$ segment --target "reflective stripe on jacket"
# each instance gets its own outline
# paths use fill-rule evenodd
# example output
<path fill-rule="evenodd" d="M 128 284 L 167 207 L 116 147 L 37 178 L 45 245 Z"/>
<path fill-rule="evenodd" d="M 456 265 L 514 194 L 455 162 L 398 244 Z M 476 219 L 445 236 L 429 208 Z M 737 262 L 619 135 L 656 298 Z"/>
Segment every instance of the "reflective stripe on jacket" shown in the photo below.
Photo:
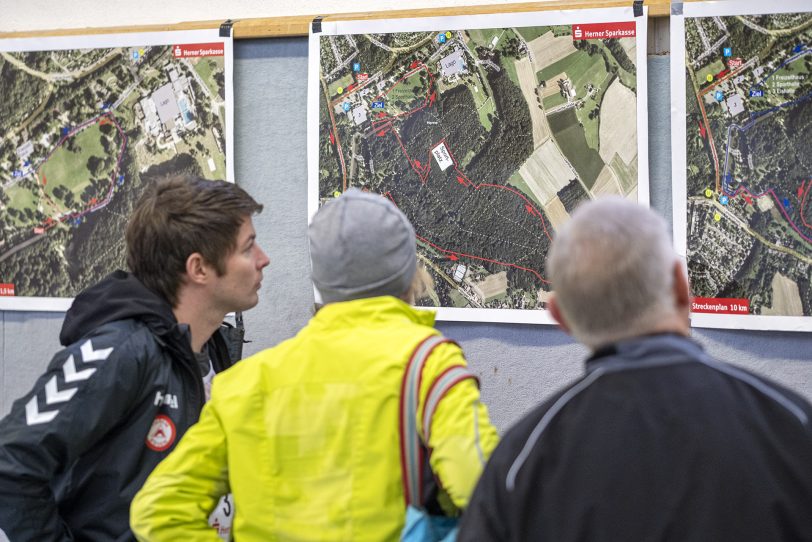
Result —
<path fill-rule="evenodd" d="M 403 523 L 405 508 L 401 476 L 398 425 L 398 403 L 404 368 L 416 345 L 433 333 L 434 313 L 416 310 L 394 297 L 379 297 L 326 305 L 295 338 L 243 361 L 214 380 L 212 399 L 204 409 L 200 422 L 189 431 L 173 453 L 156 469 L 134 501 L 131 512 L 132 526 L 138 537 L 145 540 L 218 540 L 206 524 L 206 517 L 220 495 L 231 489 L 237 509 L 233 531 L 237 540 L 396 540 Z M 453 386 L 438 404 L 431 423 L 430 462 L 439 482 L 456 506 L 464 508 L 488 456 L 498 441 L 474 380 L 466 379 Z M 432 382 L 451 366 L 466 364 L 460 348 L 452 343 L 443 343 L 434 350 L 426 363 L 421 380 L 419 414 Z"/>

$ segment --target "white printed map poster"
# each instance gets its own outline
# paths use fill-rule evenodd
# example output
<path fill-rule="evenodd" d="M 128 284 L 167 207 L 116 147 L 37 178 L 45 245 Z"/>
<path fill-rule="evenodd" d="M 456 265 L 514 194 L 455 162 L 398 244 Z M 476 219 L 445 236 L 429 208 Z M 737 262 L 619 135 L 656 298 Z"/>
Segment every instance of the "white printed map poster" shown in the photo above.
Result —
<path fill-rule="evenodd" d="M 232 39 L 219 37 L 217 30 L 0 40 L 0 276 L 0 310 L 66 310 L 73 296 L 117 268 L 126 269 L 124 234 L 128 217 L 145 186 L 168 174 L 193 173 L 208 179 L 232 180 Z"/>
<path fill-rule="evenodd" d="M 754 1 L 685 3 L 683 16 L 671 16 L 672 56 L 672 115 L 675 242 L 686 258 L 693 296 L 692 325 L 703 327 L 786 330 L 812 330 L 812 15 L 809 2 L 795 0 L 769 4 Z"/>
<path fill-rule="evenodd" d="M 553 322 L 544 308 L 552 290 L 544 268 L 552 237 L 579 203 L 609 193 L 648 203 L 646 112 L 646 16 L 634 18 L 631 7 L 625 8 L 399 20 L 327 22 L 310 37 L 309 135 L 309 212 L 312 217 L 319 205 L 353 186 L 381 194 L 393 201 L 415 225 L 419 257 L 433 276 L 436 288 L 419 304 L 436 308 L 440 319 L 543 323 Z"/>

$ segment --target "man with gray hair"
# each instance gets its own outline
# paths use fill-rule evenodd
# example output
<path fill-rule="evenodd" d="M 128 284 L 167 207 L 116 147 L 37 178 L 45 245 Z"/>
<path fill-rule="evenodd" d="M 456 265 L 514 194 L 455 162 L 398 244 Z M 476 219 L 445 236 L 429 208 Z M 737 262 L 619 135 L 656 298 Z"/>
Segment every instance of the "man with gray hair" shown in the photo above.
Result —
<path fill-rule="evenodd" d="M 548 309 L 563 328 L 591 350 L 584 377 L 538 406 L 507 433 L 488 463 L 464 517 L 459 540 L 650 541 L 757 541 L 812 540 L 812 407 L 794 393 L 743 370 L 712 360 L 689 336 L 690 289 L 683 264 L 672 249 L 665 221 L 649 209 L 619 198 L 604 198 L 581 206 L 554 239 L 547 267 L 555 292 Z"/>

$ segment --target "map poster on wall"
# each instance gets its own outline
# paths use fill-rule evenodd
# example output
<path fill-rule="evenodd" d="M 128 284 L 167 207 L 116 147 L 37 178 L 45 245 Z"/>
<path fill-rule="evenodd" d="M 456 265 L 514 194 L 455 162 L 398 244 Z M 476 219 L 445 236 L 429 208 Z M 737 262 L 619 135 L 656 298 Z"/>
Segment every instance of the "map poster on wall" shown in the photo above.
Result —
<path fill-rule="evenodd" d="M 648 203 L 646 108 L 646 16 L 634 17 L 632 7 L 603 9 L 377 21 L 322 22 L 321 31 L 310 35 L 309 100 L 309 211 L 311 218 L 319 205 L 353 187 L 385 195 L 406 214 L 416 229 L 419 258 L 433 276 L 435 288 L 420 304 L 437 309 L 438 319 L 505 322 L 553 323 L 545 308 L 551 289 L 544 265 L 553 235 L 579 203 L 609 193 Z"/>
<path fill-rule="evenodd" d="M 780 330 L 812 330 L 812 15 L 808 1 L 791 0 L 771 4 L 749 1 L 685 3 L 683 15 L 671 16 L 673 170 L 675 243 L 686 258 L 693 296 L 692 325 L 703 327 Z"/>
<path fill-rule="evenodd" d="M 233 181 L 232 142 L 232 40 L 220 37 L 217 30 L 0 40 L 0 275 L 0 310 L 67 310 L 73 296 L 117 268 L 126 269 L 124 234 L 128 218 L 143 189 L 160 177 L 188 172 L 207 178 Z"/>

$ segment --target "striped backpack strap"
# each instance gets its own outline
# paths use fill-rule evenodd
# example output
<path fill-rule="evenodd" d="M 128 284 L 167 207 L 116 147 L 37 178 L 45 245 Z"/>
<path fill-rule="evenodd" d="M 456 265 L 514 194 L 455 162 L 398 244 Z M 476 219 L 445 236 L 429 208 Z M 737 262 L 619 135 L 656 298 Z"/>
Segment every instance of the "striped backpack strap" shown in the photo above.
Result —
<path fill-rule="evenodd" d="M 424 442 L 428 445 L 430 436 L 431 424 L 434 413 L 439 403 L 448 391 L 458 383 L 467 379 L 473 379 L 479 387 L 479 380 L 466 366 L 456 365 L 448 368 L 438 377 L 434 381 L 427 395 L 423 412 L 423 436 Z"/>
<path fill-rule="evenodd" d="M 424 447 L 421 443 L 418 427 L 417 415 L 419 400 L 419 392 L 422 379 L 422 372 L 426 361 L 437 346 L 444 343 L 457 344 L 441 335 L 431 335 L 421 342 L 414 350 L 407 364 L 402 383 L 399 405 L 399 427 L 402 477 L 406 504 L 419 508 L 422 506 L 422 467 L 424 460 Z M 425 403 L 423 416 L 424 442 L 428 442 L 429 431 L 433 414 L 439 402 L 448 390 L 461 380 L 476 377 L 463 366 L 454 366 L 447 369 L 433 382 Z"/>

